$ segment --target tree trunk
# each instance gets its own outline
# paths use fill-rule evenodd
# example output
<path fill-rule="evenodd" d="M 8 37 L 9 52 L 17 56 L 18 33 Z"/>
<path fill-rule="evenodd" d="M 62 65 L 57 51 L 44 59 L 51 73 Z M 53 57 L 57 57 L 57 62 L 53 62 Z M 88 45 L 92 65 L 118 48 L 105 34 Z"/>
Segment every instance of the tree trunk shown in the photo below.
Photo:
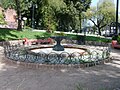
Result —
<path fill-rule="evenodd" d="M 80 23 L 80 28 L 79 32 L 81 32 L 81 12 L 79 12 L 79 23 L 80 21 L 79 25 Z"/>
<path fill-rule="evenodd" d="M 22 24 L 21 15 L 19 15 L 18 18 L 18 25 L 17 29 L 18 31 L 22 31 Z"/>
<path fill-rule="evenodd" d="M 98 26 L 98 33 L 101 37 L 101 30 Z"/>
<path fill-rule="evenodd" d="M 20 8 L 20 1 L 18 0 L 14 0 L 16 1 L 17 13 L 18 19 L 17 17 L 18 21 L 18 25 L 17 29 L 18 31 L 22 31 L 22 21 Z"/>

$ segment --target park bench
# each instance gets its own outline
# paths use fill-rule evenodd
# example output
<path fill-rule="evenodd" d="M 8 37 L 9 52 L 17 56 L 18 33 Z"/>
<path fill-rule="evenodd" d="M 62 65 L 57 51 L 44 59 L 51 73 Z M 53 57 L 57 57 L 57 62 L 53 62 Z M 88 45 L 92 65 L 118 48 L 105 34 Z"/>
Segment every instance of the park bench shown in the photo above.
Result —
<path fill-rule="evenodd" d="M 42 44 L 52 44 L 52 39 L 51 38 L 43 39 L 30 39 L 30 40 L 26 38 L 23 39 L 23 44 L 25 45 L 29 45 Z"/>
<path fill-rule="evenodd" d="M 112 47 L 115 48 L 120 48 L 120 44 L 116 41 L 118 40 L 112 40 Z"/>

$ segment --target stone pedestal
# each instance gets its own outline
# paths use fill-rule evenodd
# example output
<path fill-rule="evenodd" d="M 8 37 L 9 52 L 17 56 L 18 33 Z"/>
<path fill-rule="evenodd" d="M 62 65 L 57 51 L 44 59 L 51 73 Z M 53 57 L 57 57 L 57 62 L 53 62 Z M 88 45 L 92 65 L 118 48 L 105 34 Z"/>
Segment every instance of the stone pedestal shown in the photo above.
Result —
<path fill-rule="evenodd" d="M 58 51 L 64 51 L 64 46 L 61 45 L 61 41 L 67 37 L 64 36 L 53 36 L 55 37 L 50 37 L 56 41 L 56 45 L 53 46 L 53 50 Z"/>

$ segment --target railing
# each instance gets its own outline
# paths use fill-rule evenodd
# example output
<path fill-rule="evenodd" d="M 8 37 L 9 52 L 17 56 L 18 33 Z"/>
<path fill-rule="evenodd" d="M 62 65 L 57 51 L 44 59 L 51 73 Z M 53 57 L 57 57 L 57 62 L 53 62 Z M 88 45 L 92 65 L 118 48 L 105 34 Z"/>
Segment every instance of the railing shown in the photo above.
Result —
<path fill-rule="evenodd" d="M 96 42 L 90 41 L 92 42 L 86 42 L 86 45 L 83 46 L 88 50 L 84 53 L 75 52 L 73 53 L 63 52 L 59 54 L 54 52 L 48 53 L 49 54 L 43 53 L 29 53 L 28 50 L 34 47 L 26 47 L 22 45 L 4 45 L 4 53 L 6 57 L 12 60 L 17 61 L 29 63 L 33 63 L 46 64 L 67 64 L 65 65 L 72 64 L 82 64 L 87 63 L 96 65 L 97 64 L 98 64 L 103 61 L 107 59 L 109 59 L 110 55 L 110 49 L 108 44 L 107 43 L 99 42 L 100 43 Z M 82 47 L 78 45 L 77 45 L 77 47 Z M 36 47 L 37 49 L 37 46 L 33 46 Z M 92 49 L 88 49 L 90 48 L 92 48 Z M 93 45 L 93 48 L 92 47 Z"/>

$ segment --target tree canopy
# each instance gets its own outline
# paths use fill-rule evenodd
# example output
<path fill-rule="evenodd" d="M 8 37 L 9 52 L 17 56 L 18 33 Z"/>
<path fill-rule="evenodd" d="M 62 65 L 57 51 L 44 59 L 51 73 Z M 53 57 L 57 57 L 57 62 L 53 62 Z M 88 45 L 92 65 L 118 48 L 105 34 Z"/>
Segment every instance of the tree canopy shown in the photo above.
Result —
<path fill-rule="evenodd" d="M 110 23 L 115 21 L 115 6 L 112 2 L 106 1 L 102 3 L 96 7 L 93 7 L 87 10 L 87 12 L 85 14 L 86 18 L 92 21 L 97 28 L 100 36 L 101 34 L 101 29 L 106 26 L 110 24 Z"/>
<path fill-rule="evenodd" d="M 34 27 L 40 29 L 45 29 L 50 32 L 53 32 L 55 30 L 67 31 L 71 29 L 78 29 L 78 28 L 81 24 L 81 13 L 89 8 L 91 1 L 92 0 L 1 0 L 1 3 L 2 7 L 7 8 L 7 7 L 12 6 L 16 9 L 18 17 L 18 26 L 22 25 L 21 24 L 21 21 L 23 17 L 27 17 L 27 26 L 32 27 L 32 25 L 36 26 Z"/>

